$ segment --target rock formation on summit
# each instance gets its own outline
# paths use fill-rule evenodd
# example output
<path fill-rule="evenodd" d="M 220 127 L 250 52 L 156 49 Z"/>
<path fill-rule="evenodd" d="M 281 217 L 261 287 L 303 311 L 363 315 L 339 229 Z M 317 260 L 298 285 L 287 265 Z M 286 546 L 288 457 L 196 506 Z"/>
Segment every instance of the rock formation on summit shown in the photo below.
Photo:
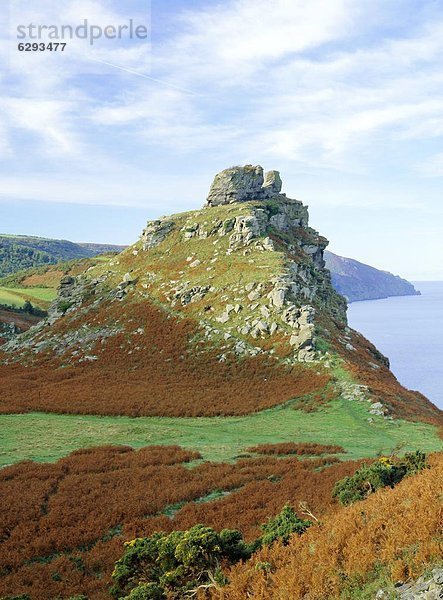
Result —
<path fill-rule="evenodd" d="M 281 193 L 282 182 L 278 171 L 270 171 L 264 175 L 262 166 L 244 165 L 246 166 L 237 166 L 226 169 L 216 175 L 210 189 L 206 204 L 207 207 L 256 200 L 271 198 Z"/>
<path fill-rule="evenodd" d="M 230 291 L 240 297 L 244 294 L 250 310 L 233 311 L 235 304 L 221 312 L 214 320 L 227 328 L 228 335 L 233 336 L 234 330 L 231 324 L 235 320 L 235 331 L 242 337 L 257 339 L 281 335 L 283 328 L 295 357 L 299 360 L 313 360 L 315 356 L 315 309 L 326 310 L 341 322 L 346 323 L 345 302 L 332 290 L 328 272 L 324 270 L 324 250 L 329 242 L 308 225 L 309 217 L 307 207 L 300 202 L 281 193 L 282 183 L 279 172 L 274 170 L 264 173 L 262 166 L 245 165 L 227 168 L 215 176 L 203 211 L 193 213 L 180 228 L 182 241 L 210 240 L 219 249 L 218 242 L 227 243 L 226 256 L 238 257 L 251 255 L 250 262 L 256 262 L 252 256 L 257 252 L 282 253 L 282 270 L 272 275 L 268 282 L 249 283 L 246 288 L 239 287 Z M 143 251 L 149 251 L 163 244 L 178 226 L 176 217 L 165 217 L 148 223 L 141 237 Z M 212 286 L 202 286 L 200 280 L 195 285 L 188 283 L 174 291 L 172 304 L 178 300 L 184 306 L 211 295 Z M 214 248 L 212 262 L 205 268 L 210 272 L 220 257 L 220 251 Z M 191 268 L 203 267 L 200 259 L 191 255 L 188 262 Z"/>

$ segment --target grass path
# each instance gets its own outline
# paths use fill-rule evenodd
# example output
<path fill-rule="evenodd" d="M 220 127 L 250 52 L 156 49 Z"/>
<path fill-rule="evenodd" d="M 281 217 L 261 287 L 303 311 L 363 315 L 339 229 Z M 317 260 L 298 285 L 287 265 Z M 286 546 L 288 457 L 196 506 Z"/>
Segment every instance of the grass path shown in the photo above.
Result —
<path fill-rule="evenodd" d="M 437 429 L 431 425 L 401 421 L 390 422 L 376 417 L 374 423 L 368 424 L 367 406 L 354 402 L 337 400 L 315 413 L 296 411 L 289 406 L 275 408 L 243 417 L 188 418 L 154 417 L 109 417 L 36 413 L 12 415 L 0 415 L 0 466 L 27 459 L 39 461 L 53 461 L 79 448 L 107 444 L 125 444 L 137 448 L 152 444 L 178 444 L 186 448 L 199 450 L 205 460 L 220 461 L 232 460 L 249 446 L 264 443 L 274 443 L 290 441 L 342 445 L 347 452 L 346 459 L 374 456 L 379 452 L 387 453 L 398 444 L 405 444 L 405 450 L 421 449 L 428 452 L 442 450 L 442 441 L 438 436 Z"/>

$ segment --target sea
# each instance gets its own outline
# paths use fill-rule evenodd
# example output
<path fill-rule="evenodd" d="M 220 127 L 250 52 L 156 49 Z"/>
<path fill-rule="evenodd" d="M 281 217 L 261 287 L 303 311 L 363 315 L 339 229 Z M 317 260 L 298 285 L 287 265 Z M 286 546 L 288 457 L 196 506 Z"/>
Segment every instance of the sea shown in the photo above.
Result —
<path fill-rule="evenodd" d="M 414 282 L 414 286 L 421 292 L 422 296 L 405 296 L 376 300 L 354 302 L 349 304 L 348 313 L 349 325 L 360 332 L 373 343 L 389 358 L 392 370 L 401 384 L 410 389 L 420 391 L 435 404 L 443 409 L 443 281 L 421 282 Z"/>

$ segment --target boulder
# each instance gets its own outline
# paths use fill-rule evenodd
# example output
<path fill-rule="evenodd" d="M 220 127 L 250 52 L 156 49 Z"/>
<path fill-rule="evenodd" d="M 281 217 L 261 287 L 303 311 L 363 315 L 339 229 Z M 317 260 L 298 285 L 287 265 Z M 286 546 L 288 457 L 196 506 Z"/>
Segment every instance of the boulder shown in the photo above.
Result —
<path fill-rule="evenodd" d="M 215 176 L 208 195 L 206 206 L 215 206 L 263 198 L 263 192 L 262 188 L 264 180 L 263 175 L 263 168 L 260 166 L 247 165 L 242 167 L 238 166 L 223 170 Z"/>
<path fill-rule="evenodd" d="M 280 193 L 282 188 L 282 182 L 279 171 L 271 170 L 265 174 L 263 188 L 267 194 L 271 197 L 276 195 Z"/>
<path fill-rule="evenodd" d="M 214 179 L 209 192 L 205 206 L 209 207 L 248 201 L 255 200 L 265 200 L 279 195 L 282 187 L 282 181 L 278 171 L 270 171 L 263 175 L 263 168 L 259 165 L 255 166 L 251 165 L 237 166 L 226 169 L 217 174 Z"/>
<path fill-rule="evenodd" d="M 154 220 L 147 223 L 147 227 L 143 230 L 141 238 L 143 250 L 148 250 L 160 244 L 168 235 L 172 230 L 174 226 L 173 221 L 166 219 L 157 219 L 159 220 Z"/>
<path fill-rule="evenodd" d="M 287 292 L 286 288 L 278 287 L 277 287 L 272 290 L 268 296 L 272 303 L 274 307 L 280 308 L 284 306 L 285 299 L 286 293 Z"/>

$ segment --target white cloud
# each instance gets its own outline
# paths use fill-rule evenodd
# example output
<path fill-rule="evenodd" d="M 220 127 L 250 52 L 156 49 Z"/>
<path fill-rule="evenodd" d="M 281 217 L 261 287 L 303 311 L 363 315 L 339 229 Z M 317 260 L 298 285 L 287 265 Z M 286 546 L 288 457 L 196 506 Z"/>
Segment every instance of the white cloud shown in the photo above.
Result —
<path fill-rule="evenodd" d="M 310 172 L 325 170 L 366 175 L 377 161 L 380 144 L 400 144 L 443 135 L 443 77 L 440 66 L 443 53 L 443 24 L 436 18 L 396 31 L 401 1 L 388 11 L 384 2 L 341 0 L 326 2 L 322 0 L 232 0 L 223 4 L 208 4 L 181 14 L 169 25 L 174 33 L 151 48 L 143 43 L 99 45 L 92 49 L 80 42 L 71 43 L 68 56 L 22 56 L 0 102 L 8 123 L 0 150 L 6 153 L 21 143 L 11 132 L 18 130 L 47 142 L 43 151 L 59 159 L 65 157 L 67 170 L 73 161 L 110 157 L 120 149 L 107 143 L 119 138 L 126 148 L 135 148 L 123 158 L 130 164 L 136 154 L 156 155 L 165 152 L 165 166 L 171 157 L 191 155 L 196 162 L 274 161 L 288 170 L 291 166 Z M 36 5 L 19 0 L 18 5 L 28 6 L 36 21 L 73 22 L 85 17 L 102 25 L 127 18 L 126 5 L 114 1 L 90 0 L 60 2 L 43 0 Z M 148 18 L 148 2 L 139 2 L 137 15 Z M 388 32 L 377 36 L 377 27 Z"/>
<path fill-rule="evenodd" d="M 418 163 L 415 166 L 416 171 L 420 174 L 426 177 L 443 177 L 443 153 L 438 153 L 434 155 L 429 157 L 425 160 Z"/>

